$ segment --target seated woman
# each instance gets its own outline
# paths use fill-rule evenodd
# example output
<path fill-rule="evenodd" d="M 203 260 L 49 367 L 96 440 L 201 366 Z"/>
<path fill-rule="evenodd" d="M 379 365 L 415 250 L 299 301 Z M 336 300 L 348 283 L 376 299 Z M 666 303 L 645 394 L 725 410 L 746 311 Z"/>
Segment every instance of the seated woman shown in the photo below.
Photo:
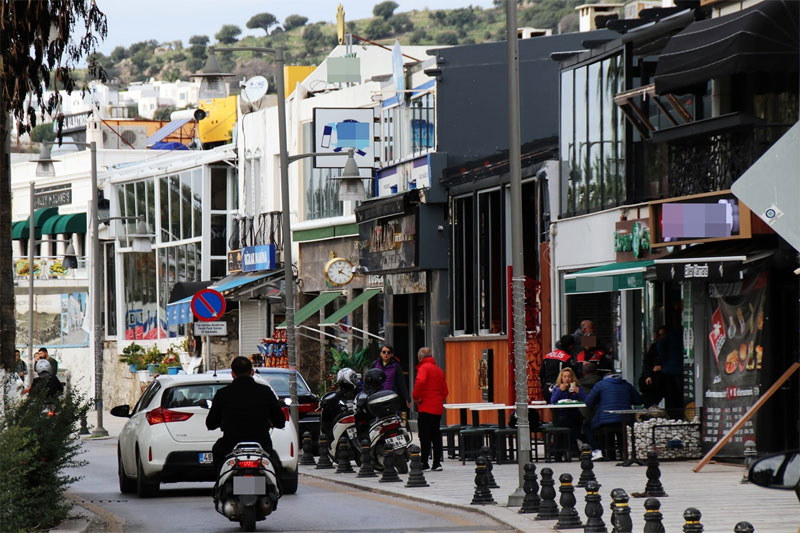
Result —
<path fill-rule="evenodd" d="M 561 400 L 585 401 L 586 397 L 586 393 L 580 386 L 572 369 L 570 368 L 564 368 L 559 375 L 554 387 L 552 391 L 550 403 L 555 405 Z M 581 428 L 583 424 L 583 417 L 579 409 L 575 408 L 571 409 L 564 409 L 554 410 L 554 422 L 559 426 L 570 428 L 570 446 L 572 452 L 578 452 L 578 438 L 581 433 Z"/>

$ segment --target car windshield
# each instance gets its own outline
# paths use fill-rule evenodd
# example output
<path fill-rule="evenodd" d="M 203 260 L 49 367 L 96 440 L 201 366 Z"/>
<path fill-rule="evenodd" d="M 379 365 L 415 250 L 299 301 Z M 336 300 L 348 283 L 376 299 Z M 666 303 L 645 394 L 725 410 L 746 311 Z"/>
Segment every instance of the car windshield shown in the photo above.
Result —
<path fill-rule="evenodd" d="M 287 396 L 290 394 L 289 387 L 289 373 L 270 373 L 261 371 L 259 375 L 261 378 L 266 380 L 278 396 Z M 311 394 L 310 390 L 302 377 L 297 373 L 297 391 L 298 395 L 306 395 Z"/>
<path fill-rule="evenodd" d="M 175 408 L 195 406 L 202 406 L 204 400 L 212 401 L 217 391 L 227 385 L 227 383 L 210 383 L 208 384 L 188 384 L 169 387 L 165 390 L 162 396 L 162 407 L 167 408 Z"/>

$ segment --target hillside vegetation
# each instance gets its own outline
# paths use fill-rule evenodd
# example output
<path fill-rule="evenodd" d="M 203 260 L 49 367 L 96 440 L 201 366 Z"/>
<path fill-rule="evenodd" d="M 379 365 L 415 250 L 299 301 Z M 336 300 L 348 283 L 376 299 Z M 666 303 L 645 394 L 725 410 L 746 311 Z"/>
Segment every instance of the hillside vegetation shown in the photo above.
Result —
<path fill-rule="evenodd" d="M 145 41 L 116 47 L 109 56 L 97 53 L 97 58 L 106 70 L 109 83 L 115 83 L 124 88 L 131 83 L 151 79 L 170 81 L 189 79 L 189 75 L 202 69 L 207 56 L 207 46 L 283 46 L 286 50 L 286 63 L 290 65 L 315 65 L 320 63 L 337 43 L 335 23 L 320 22 L 309 24 L 307 18 L 299 15 L 289 15 L 281 24 L 271 13 L 254 13 L 246 26 L 252 34 L 244 35 L 242 29 L 234 25 L 223 25 L 215 35 L 194 35 L 187 44 L 178 40 L 165 42 Z M 451 10 L 416 10 L 408 12 L 396 12 L 397 4 L 391 1 L 382 2 L 373 8 L 374 17 L 346 22 L 347 32 L 389 46 L 397 39 L 403 45 L 456 45 L 505 40 L 505 18 L 503 2 L 499 0 L 496 7 L 488 9 L 470 6 Z M 519 3 L 518 25 L 550 30 L 554 33 L 576 31 L 579 22 L 574 7 L 587 2 L 580 0 L 538 0 Z M 259 74 L 267 76 L 272 81 L 274 69 L 270 60 L 250 53 L 237 52 L 230 54 L 217 54 L 222 69 L 240 79 Z"/>

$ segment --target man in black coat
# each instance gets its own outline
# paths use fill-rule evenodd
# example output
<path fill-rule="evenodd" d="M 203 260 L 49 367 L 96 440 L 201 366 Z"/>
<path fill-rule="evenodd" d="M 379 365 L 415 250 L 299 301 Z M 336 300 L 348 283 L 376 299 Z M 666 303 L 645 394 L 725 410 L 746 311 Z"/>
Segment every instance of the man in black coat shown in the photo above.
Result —
<path fill-rule="evenodd" d="M 206 425 L 209 430 L 221 428 L 223 435 L 214 445 L 212 449 L 214 465 L 218 473 L 226 457 L 239 442 L 258 442 L 271 457 L 278 473 L 281 462 L 273 451 L 269 431 L 272 427 L 283 428 L 286 422 L 281 403 L 269 386 L 255 381 L 253 377 L 254 373 L 251 361 L 245 357 L 239 356 L 232 361 L 231 368 L 234 379 L 231 384 L 217 391 L 206 419 Z"/>

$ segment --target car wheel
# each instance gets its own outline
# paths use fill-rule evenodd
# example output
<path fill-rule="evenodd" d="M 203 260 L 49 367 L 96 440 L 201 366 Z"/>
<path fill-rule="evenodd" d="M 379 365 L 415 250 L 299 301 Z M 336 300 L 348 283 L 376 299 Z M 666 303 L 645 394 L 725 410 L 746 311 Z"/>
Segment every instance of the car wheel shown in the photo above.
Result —
<path fill-rule="evenodd" d="M 141 498 L 148 498 L 157 496 L 159 489 L 159 481 L 151 481 L 146 478 L 142 466 L 138 448 L 136 451 L 137 473 L 137 484 L 136 489 L 137 495 Z"/>
<path fill-rule="evenodd" d="M 291 472 L 284 469 L 284 472 L 280 479 L 281 485 L 282 494 L 296 494 L 298 487 L 298 471 Z"/>
<path fill-rule="evenodd" d="M 118 446 L 117 453 L 118 451 L 118 469 L 119 489 L 122 494 L 130 494 L 136 492 L 137 488 L 136 481 L 130 478 L 125 474 L 121 457 L 121 452 Z"/>
<path fill-rule="evenodd" d="M 243 508 L 240 524 L 243 531 L 250 532 L 255 531 L 256 523 L 256 512 L 255 505 L 248 505 Z"/>

